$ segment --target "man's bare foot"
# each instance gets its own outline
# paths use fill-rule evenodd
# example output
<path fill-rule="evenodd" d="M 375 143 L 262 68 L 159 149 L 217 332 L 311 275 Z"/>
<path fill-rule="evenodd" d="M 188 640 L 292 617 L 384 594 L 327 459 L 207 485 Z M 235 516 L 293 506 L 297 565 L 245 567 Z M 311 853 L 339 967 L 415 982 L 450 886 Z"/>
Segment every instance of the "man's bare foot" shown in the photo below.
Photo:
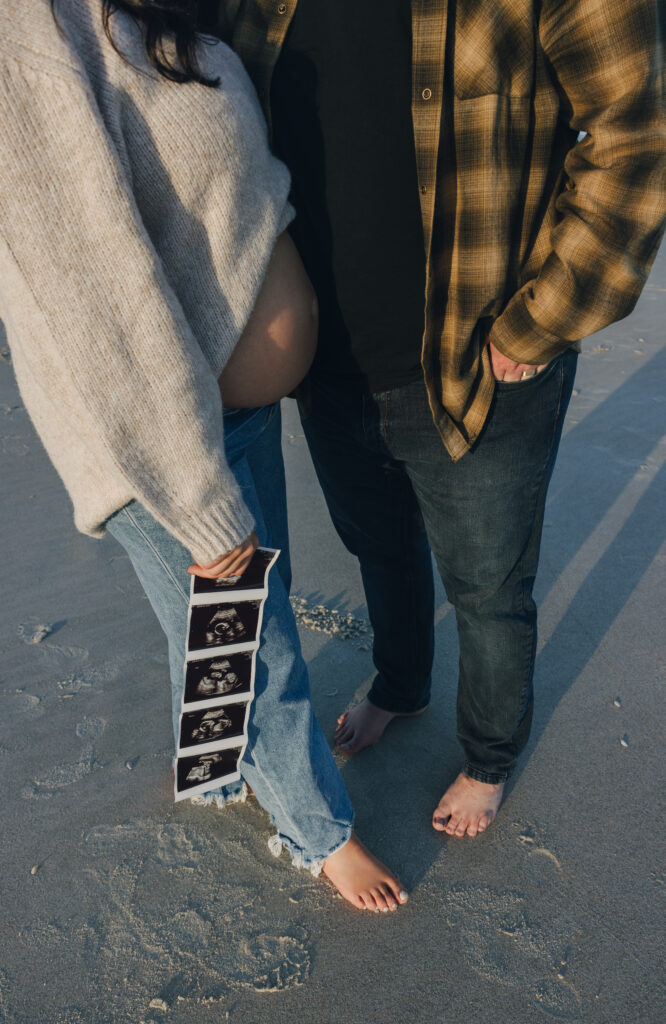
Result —
<path fill-rule="evenodd" d="M 350 839 L 324 862 L 322 870 L 344 898 L 358 908 L 384 912 L 397 909 L 398 905 L 407 902 L 408 895 L 404 887 L 396 878 L 363 844 L 353 832 Z"/>
<path fill-rule="evenodd" d="M 387 726 L 394 718 L 403 717 L 412 717 L 421 713 L 425 708 L 413 713 L 394 713 L 379 708 L 372 704 L 366 697 L 348 712 L 343 713 L 338 719 L 334 738 L 337 745 L 348 754 L 354 754 L 375 743 L 382 735 Z"/>
<path fill-rule="evenodd" d="M 448 835 L 461 837 L 467 834 L 472 837 L 484 831 L 494 818 L 500 805 L 505 784 L 490 784 L 477 781 L 461 773 L 444 794 L 433 815 L 433 826 L 436 830 L 445 831 Z"/>

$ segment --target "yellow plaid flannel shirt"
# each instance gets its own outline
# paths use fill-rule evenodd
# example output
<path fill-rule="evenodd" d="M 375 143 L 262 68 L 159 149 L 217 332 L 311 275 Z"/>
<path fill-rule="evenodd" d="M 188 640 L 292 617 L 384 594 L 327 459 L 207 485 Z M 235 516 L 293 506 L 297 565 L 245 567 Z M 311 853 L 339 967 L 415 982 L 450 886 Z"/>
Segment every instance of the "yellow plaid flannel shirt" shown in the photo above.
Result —
<path fill-rule="evenodd" d="M 656 0 L 412 0 L 412 113 L 426 257 L 425 325 L 421 358 L 433 417 L 451 458 L 458 460 L 480 436 L 496 386 L 485 341 L 489 333 L 498 349 L 515 362 L 546 363 L 579 340 L 631 312 L 657 250 L 666 217 L 666 135 L 662 49 L 664 11 Z M 253 80 L 270 124 L 270 80 L 298 0 L 225 0 L 219 6 L 219 34 L 232 43 Z"/>

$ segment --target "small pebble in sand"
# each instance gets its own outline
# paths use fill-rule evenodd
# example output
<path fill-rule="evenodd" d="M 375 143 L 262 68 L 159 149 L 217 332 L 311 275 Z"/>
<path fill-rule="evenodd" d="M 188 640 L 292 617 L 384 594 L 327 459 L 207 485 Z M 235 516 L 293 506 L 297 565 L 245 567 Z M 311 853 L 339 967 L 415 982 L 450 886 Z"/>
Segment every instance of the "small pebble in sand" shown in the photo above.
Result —
<path fill-rule="evenodd" d="M 136 758 L 126 760 L 124 765 L 127 770 L 133 770 L 138 762 L 139 758 L 135 757 Z"/>
<path fill-rule="evenodd" d="M 157 1009 L 162 1011 L 167 1012 L 169 1008 L 167 1003 L 163 1000 L 159 998 L 155 998 L 150 1001 L 149 1006 L 152 1009 Z"/>
<path fill-rule="evenodd" d="M 622 747 L 628 748 L 629 744 L 629 740 L 626 734 L 620 739 L 620 743 Z"/>
<path fill-rule="evenodd" d="M 619 708 L 620 706 L 621 708 L 621 699 L 618 697 L 616 697 L 613 702 L 614 706 Z"/>
<path fill-rule="evenodd" d="M 40 864 L 36 864 L 32 866 L 30 873 L 33 877 L 38 872 Z"/>

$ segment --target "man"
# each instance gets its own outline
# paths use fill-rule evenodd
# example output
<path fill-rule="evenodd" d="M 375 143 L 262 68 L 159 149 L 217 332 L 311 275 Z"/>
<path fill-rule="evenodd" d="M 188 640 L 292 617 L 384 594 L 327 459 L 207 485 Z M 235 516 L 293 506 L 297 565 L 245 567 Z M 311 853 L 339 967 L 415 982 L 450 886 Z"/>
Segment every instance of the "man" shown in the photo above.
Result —
<path fill-rule="evenodd" d="M 275 150 L 291 168 L 297 217 L 293 233 L 320 300 L 320 347 L 301 403 L 306 436 L 334 524 L 346 546 L 358 556 L 374 635 L 375 679 L 367 698 L 339 719 L 336 741 L 351 754 L 376 741 L 391 720 L 427 708 L 434 641 L 431 549 L 457 618 L 460 648 L 457 716 L 465 763 L 434 812 L 433 827 L 458 836 L 482 833 L 497 812 L 506 781 L 529 737 L 537 617 L 531 590 L 537 566 L 545 498 L 574 378 L 577 340 L 630 313 L 645 281 L 664 223 L 664 121 L 659 0 L 492 0 L 336 0 L 233 0 L 221 5 L 229 38 L 251 74 L 270 122 Z"/>

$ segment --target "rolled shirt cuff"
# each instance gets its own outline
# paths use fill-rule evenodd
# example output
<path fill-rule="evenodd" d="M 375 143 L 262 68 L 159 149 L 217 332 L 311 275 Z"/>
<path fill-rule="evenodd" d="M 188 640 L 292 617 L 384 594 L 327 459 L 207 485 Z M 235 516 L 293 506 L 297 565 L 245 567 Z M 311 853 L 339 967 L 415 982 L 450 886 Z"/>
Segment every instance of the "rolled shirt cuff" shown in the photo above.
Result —
<path fill-rule="evenodd" d="M 539 325 L 530 314 L 526 306 L 526 293 L 524 289 L 514 296 L 504 311 L 493 324 L 489 337 L 493 344 L 504 356 L 517 362 L 533 365 L 546 364 L 569 348 L 577 347 L 578 339 L 565 339 L 551 333 Z"/>

